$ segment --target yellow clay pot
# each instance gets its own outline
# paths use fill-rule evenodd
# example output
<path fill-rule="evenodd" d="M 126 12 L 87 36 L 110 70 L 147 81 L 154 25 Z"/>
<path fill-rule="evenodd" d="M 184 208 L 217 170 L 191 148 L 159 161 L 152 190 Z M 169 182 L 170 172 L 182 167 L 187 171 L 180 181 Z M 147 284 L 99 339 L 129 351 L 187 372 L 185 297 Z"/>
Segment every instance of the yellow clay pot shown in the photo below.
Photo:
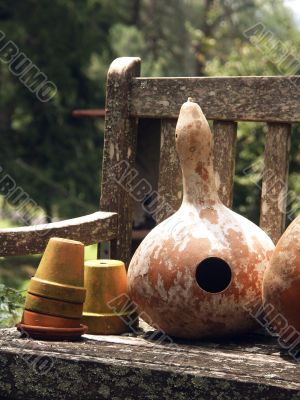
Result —
<path fill-rule="evenodd" d="M 120 334 L 130 330 L 130 324 L 132 313 L 132 306 L 128 296 L 127 278 L 125 266 L 123 262 L 116 260 L 94 260 L 85 262 L 84 276 L 85 286 L 87 291 L 86 298 L 84 305 L 82 323 L 88 326 L 88 333 L 93 334 Z"/>
<path fill-rule="evenodd" d="M 84 273 L 83 269 L 84 261 L 84 246 L 82 242 L 59 238 L 50 238 L 44 254 L 35 275 L 31 280 L 28 290 L 29 293 L 36 295 L 63 301 L 78 303 L 83 303 L 85 298 L 84 279 Z"/>

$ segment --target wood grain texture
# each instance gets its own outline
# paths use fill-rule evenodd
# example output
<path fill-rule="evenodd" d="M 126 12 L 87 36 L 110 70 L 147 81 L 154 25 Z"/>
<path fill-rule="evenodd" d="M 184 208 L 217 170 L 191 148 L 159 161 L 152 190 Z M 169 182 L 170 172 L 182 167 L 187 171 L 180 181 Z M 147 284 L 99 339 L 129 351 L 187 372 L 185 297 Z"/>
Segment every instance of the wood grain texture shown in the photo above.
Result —
<path fill-rule="evenodd" d="M 97 212 L 92 214 L 77 218 L 46 224 L 4 229 L 0 229 L 0 256 L 9 256 L 35 254 L 43 252 L 48 242 L 51 237 L 58 237 L 81 241 L 86 245 L 94 244 L 104 240 L 110 240 L 116 238 L 117 234 L 117 214 L 108 212 Z"/>
<path fill-rule="evenodd" d="M 179 161 L 175 146 L 175 130 L 177 121 L 173 119 L 163 119 L 161 122 L 161 139 L 160 156 L 159 175 L 158 190 L 159 196 L 158 209 L 156 215 L 156 222 L 159 223 L 174 213 L 180 207 L 182 196 L 182 175 Z"/>
<path fill-rule="evenodd" d="M 269 235 L 276 245 L 285 228 L 286 210 L 286 198 L 288 183 L 288 172 L 289 160 L 290 142 L 291 126 L 288 124 L 282 124 L 270 123 L 267 130 L 265 146 L 264 163 L 264 167 L 262 179 L 261 209 L 260 218 L 260 225 Z"/>
<path fill-rule="evenodd" d="M 280 348 L 275 338 L 266 337 L 261 335 L 246 335 L 239 339 L 220 342 L 198 342 L 162 340 L 161 335 L 157 335 L 152 331 L 145 333 L 141 332 L 138 337 L 106 336 L 86 336 L 82 341 L 75 343 L 34 341 L 30 339 L 21 339 L 15 329 L 0 330 L 0 397 L 8 399 L 73 399 L 82 396 L 85 400 L 96 399 L 158 400 L 163 399 L 181 400 L 185 399 L 256 400 L 270 399 L 283 400 L 300 398 L 300 366 Z"/>
<path fill-rule="evenodd" d="M 230 121 L 219 121 L 215 120 L 213 124 L 214 148 L 214 165 L 216 181 L 216 184 L 220 198 L 224 205 L 230 208 L 232 207 L 233 193 L 233 182 L 235 171 L 235 155 L 237 131 L 237 123 Z"/>
<path fill-rule="evenodd" d="M 140 78 L 132 80 L 132 93 L 130 111 L 132 116 L 163 118 L 177 118 L 182 104 L 191 96 L 201 107 L 207 119 L 239 121 L 294 122 L 300 121 L 300 101 L 299 92 L 300 76 L 290 77 L 260 77 L 207 77 L 185 78 Z"/>
<path fill-rule="evenodd" d="M 114 60 L 109 69 L 107 78 L 106 97 L 106 108 L 104 140 L 100 210 L 118 212 L 118 230 L 117 239 L 111 243 L 111 258 L 119 259 L 123 261 L 127 268 L 130 257 L 132 222 L 132 201 L 131 192 L 126 189 L 120 182 L 124 173 L 134 167 L 136 148 L 136 142 L 137 120 L 129 116 L 130 88 L 132 77 L 136 76 L 140 74 L 140 59 L 131 57 L 124 57 Z"/>

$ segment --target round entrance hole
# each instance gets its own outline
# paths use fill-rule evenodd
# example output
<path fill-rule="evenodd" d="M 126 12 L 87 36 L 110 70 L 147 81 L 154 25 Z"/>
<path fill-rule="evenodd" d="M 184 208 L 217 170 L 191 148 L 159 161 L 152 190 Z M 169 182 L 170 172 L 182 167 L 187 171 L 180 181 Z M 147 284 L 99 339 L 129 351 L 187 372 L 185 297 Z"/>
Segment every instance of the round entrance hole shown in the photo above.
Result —
<path fill-rule="evenodd" d="M 231 281 L 232 275 L 231 269 L 228 263 L 221 259 L 216 257 L 210 257 L 205 259 L 198 264 L 196 271 L 196 280 L 199 287 L 207 292 L 212 293 L 218 293 L 224 291 L 229 285 Z"/>

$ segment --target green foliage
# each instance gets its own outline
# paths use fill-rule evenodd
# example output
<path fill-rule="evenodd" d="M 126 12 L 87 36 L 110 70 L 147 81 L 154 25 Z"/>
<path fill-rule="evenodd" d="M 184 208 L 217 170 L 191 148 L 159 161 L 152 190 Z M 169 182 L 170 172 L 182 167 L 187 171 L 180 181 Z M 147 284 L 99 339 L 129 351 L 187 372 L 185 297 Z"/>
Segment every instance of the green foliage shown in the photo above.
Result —
<path fill-rule="evenodd" d="M 15 323 L 20 321 L 25 298 L 23 292 L 7 287 L 0 283 L 0 328 L 10 327 L 14 325 Z"/>
<path fill-rule="evenodd" d="M 16 0 L 15 2 L 0 1 L 1 30 L 6 34 L 6 40 L 13 40 L 20 50 L 25 53 L 58 88 L 58 92 L 50 102 L 42 103 L 10 73 L 6 64 L 0 63 L 0 79 L 2 83 L 0 91 L 0 118 L 3 122 L 0 129 L 1 165 L 14 179 L 50 216 L 67 217 L 80 215 L 94 211 L 98 207 L 100 165 L 103 130 L 98 121 L 89 119 L 76 119 L 71 116 L 71 111 L 76 108 L 90 108 L 104 105 L 104 85 L 107 69 L 112 57 L 107 35 L 111 26 L 118 18 L 118 0 L 113 5 L 107 1 L 70 1 L 54 0 L 50 2 Z M 101 56 L 102 71 L 96 76 L 91 74 L 94 53 Z"/>

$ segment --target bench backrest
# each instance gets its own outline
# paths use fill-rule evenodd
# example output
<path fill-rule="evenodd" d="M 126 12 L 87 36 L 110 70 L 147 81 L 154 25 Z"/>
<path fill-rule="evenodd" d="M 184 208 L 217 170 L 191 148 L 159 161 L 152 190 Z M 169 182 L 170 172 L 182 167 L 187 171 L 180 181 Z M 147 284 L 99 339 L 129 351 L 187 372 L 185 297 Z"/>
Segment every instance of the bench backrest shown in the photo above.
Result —
<path fill-rule="evenodd" d="M 118 239 L 111 243 L 111 256 L 129 262 L 132 225 L 132 195 L 128 181 L 133 184 L 135 163 L 137 122 L 139 118 L 161 118 L 161 140 L 158 193 L 156 217 L 159 223 L 180 205 L 181 195 L 179 189 L 181 174 L 175 148 L 174 133 L 176 122 L 181 105 L 190 96 L 200 104 L 207 119 L 213 120 L 215 168 L 219 194 L 225 205 L 232 206 L 233 180 L 235 172 L 235 153 L 238 121 L 260 121 L 267 124 L 264 157 L 264 170 L 262 174 L 262 182 L 260 216 L 260 225 L 276 243 L 285 228 L 285 216 L 291 124 L 300 121 L 300 100 L 298 88 L 300 77 L 209 77 L 175 78 L 140 78 L 140 58 L 123 57 L 115 60 L 111 65 L 108 73 L 106 103 L 105 133 L 104 154 L 102 172 L 102 191 L 100 207 L 104 211 L 114 211 L 118 213 Z"/>

